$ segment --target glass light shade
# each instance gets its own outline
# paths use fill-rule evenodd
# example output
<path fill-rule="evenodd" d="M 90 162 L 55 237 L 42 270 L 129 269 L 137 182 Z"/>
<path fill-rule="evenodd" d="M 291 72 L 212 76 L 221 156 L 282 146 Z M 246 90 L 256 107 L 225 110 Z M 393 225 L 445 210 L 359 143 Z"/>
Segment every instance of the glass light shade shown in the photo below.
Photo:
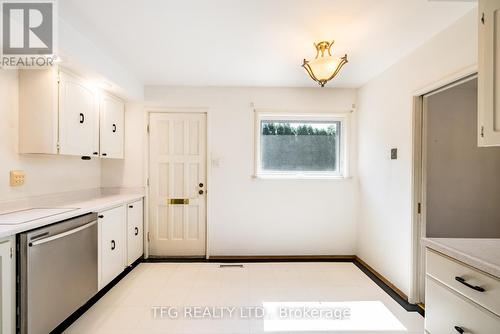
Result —
<path fill-rule="evenodd" d="M 315 77 L 320 81 L 327 81 L 336 70 L 341 60 L 332 56 L 325 56 L 323 57 L 317 58 L 308 62 L 308 64 Z"/>
<path fill-rule="evenodd" d="M 317 52 L 315 60 L 308 61 L 304 59 L 303 66 L 311 78 L 315 81 L 319 83 L 322 88 L 327 82 L 335 77 L 343 66 L 347 63 L 347 54 L 340 58 L 332 57 L 331 50 L 334 42 L 323 41 L 315 45 Z"/>

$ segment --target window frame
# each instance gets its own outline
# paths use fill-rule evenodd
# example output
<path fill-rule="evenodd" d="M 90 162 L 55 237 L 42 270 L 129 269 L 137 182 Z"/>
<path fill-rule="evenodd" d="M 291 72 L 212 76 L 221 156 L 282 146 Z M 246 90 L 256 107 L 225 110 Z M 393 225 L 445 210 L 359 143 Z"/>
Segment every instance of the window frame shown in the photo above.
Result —
<path fill-rule="evenodd" d="M 259 111 L 255 110 L 254 153 L 254 177 L 257 179 L 343 179 L 349 177 L 349 149 L 350 127 L 350 112 L 340 113 L 297 113 L 270 111 Z M 334 172 L 296 171 L 263 171 L 261 167 L 261 121 L 300 121 L 309 122 L 320 121 L 340 122 L 340 142 L 338 146 L 340 150 L 339 154 L 338 171 Z"/>

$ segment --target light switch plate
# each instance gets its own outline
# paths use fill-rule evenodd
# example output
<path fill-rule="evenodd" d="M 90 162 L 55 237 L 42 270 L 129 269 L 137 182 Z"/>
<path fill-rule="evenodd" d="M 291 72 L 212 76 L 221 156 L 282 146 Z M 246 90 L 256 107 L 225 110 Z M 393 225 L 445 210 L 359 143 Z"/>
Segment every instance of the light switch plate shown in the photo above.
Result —
<path fill-rule="evenodd" d="M 396 160 L 398 155 L 397 148 L 392 148 L 391 151 L 391 160 Z"/>
<path fill-rule="evenodd" d="M 25 179 L 25 175 L 24 171 L 16 170 L 12 170 L 10 173 L 10 186 L 20 186 L 24 184 Z"/>

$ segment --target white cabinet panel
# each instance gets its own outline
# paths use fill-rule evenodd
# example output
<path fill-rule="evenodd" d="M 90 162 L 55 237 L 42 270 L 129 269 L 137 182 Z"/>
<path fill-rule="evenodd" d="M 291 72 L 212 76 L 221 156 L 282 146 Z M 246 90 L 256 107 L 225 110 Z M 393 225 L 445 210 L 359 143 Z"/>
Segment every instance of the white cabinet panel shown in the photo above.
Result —
<path fill-rule="evenodd" d="M 125 266 L 126 246 L 125 232 L 126 222 L 126 214 L 124 205 L 116 208 L 100 212 L 98 220 L 99 228 L 99 289 L 105 286 L 124 270 Z"/>
<path fill-rule="evenodd" d="M 45 70 L 19 70 L 19 153 L 55 154 L 115 158 L 124 158 L 124 103 L 119 99 L 103 92 L 101 98 L 98 90 L 90 85 L 83 79 L 63 69 L 52 68 Z"/>
<path fill-rule="evenodd" d="M 427 250 L 426 257 L 427 275 L 448 286 L 469 299 L 496 314 L 500 317 L 500 280 L 480 271 L 433 251 Z"/>
<path fill-rule="evenodd" d="M 479 63 L 478 86 L 478 120 L 479 146 L 500 146 L 500 0 L 479 0 Z"/>
<path fill-rule="evenodd" d="M 426 277 L 426 308 L 425 327 L 426 331 L 432 334 L 451 333 L 458 333 L 463 330 L 463 333 L 482 333 L 486 334 L 493 333 L 498 333 L 500 329 L 500 318 L 470 301 L 447 287 L 432 279 L 434 278 Z"/>
<path fill-rule="evenodd" d="M 127 238 L 128 236 L 127 247 L 128 254 L 127 259 L 127 265 L 130 265 L 143 255 L 143 202 L 144 201 L 140 200 L 129 204 L 127 208 Z"/>
<path fill-rule="evenodd" d="M 15 241 L 13 237 L 12 238 L 0 240 L 0 334 L 15 334 L 15 291 L 16 287 L 15 282 Z"/>
<path fill-rule="evenodd" d="M 101 97 L 100 104 L 100 153 L 102 157 L 122 159 L 124 154 L 124 104 L 121 100 L 109 95 L 105 94 Z"/>
<path fill-rule="evenodd" d="M 77 77 L 61 71 L 59 86 L 59 135 L 60 149 L 58 153 L 68 155 L 91 156 L 96 154 L 99 150 L 99 133 L 98 104 L 96 93 L 90 88 L 84 84 L 82 80 Z"/>

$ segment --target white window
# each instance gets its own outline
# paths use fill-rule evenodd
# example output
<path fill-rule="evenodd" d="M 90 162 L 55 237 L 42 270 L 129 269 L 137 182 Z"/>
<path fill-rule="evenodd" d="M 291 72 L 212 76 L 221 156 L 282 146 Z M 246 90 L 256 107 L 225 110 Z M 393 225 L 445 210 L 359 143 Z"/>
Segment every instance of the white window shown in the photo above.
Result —
<path fill-rule="evenodd" d="M 272 113 L 262 113 L 256 112 L 256 176 L 263 178 L 339 178 L 347 176 L 347 147 L 346 142 L 348 127 L 348 115 L 296 115 Z"/>

